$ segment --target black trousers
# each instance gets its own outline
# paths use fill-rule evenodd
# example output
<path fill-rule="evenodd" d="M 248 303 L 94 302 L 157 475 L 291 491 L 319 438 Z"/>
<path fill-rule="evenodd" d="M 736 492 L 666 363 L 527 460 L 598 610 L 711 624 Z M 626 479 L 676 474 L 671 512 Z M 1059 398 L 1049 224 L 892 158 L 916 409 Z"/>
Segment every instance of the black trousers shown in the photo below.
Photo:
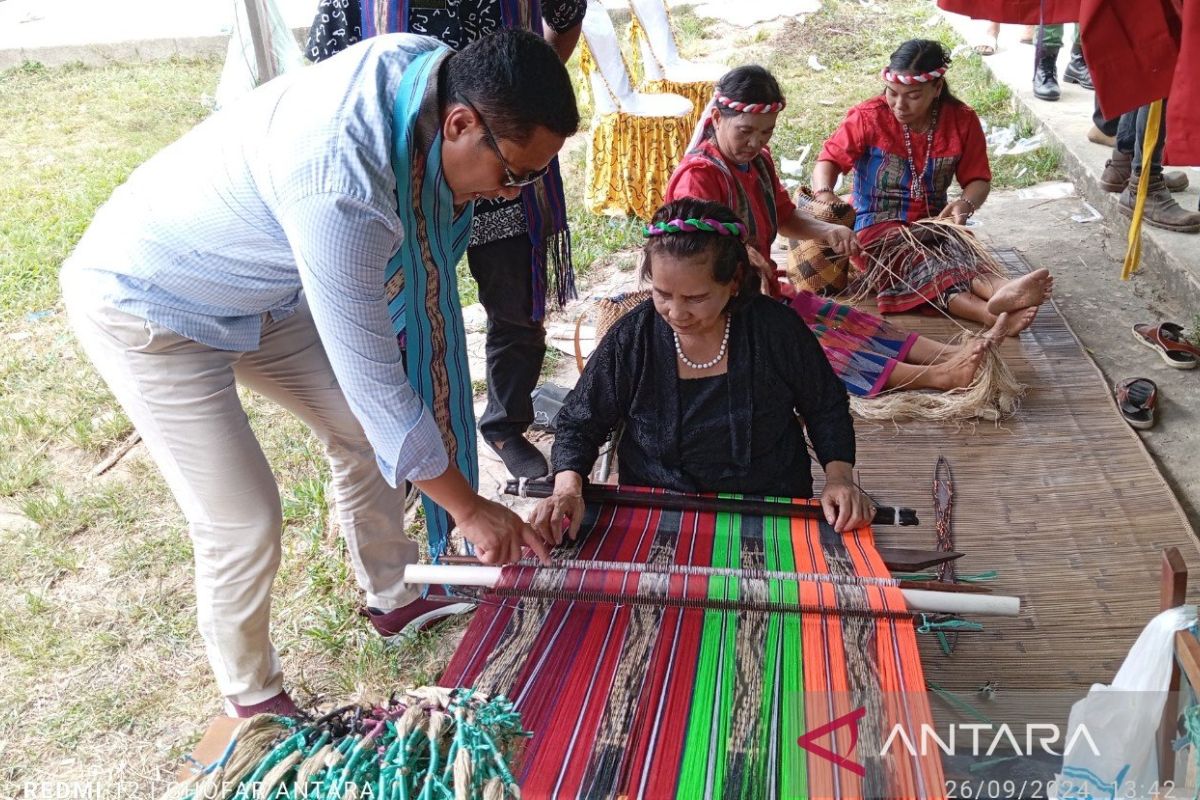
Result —
<path fill-rule="evenodd" d="M 488 403 L 478 425 L 485 439 L 492 442 L 504 441 L 515 435 L 522 435 L 533 421 L 532 391 L 536 388 L 546 349 L 544 324 L 531 320 L 532 310 L 531 241 L 527 234 L 468 248 L 468 268 L 478 284 L 479 298 L 487 313 L 486 360 Z"/>

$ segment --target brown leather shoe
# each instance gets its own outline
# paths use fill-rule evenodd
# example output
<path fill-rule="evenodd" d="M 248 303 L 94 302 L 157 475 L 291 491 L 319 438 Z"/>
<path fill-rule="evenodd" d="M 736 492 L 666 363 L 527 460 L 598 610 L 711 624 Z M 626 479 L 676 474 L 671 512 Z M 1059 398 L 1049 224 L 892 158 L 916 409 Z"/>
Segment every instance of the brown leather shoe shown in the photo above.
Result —
<path fill-rule="evenodd" d="M 1149 225 L 1167 230 L 1186 233 L 1200 233 L 1200 211 L 1186 211 L 1176 202 L 1161 176 L 1151 176 L 1144 210 L 1143 221 Z M 1132 217 L 1137 197 L 1137 179 L 1132 177 L 1119 198 L 1119 208 L 1125 216 Z"/>
<path fill-rule="evenodd" d="M 1099 180 L 1099 184 L 1105 191 L 1115 193 L 1123 192 L 1127 186 L 1132 172 L 1132 155 L 1114 149 L 1110 158 L 1106 161 L 1104 170 Z"/>
<path fill-rule="evenodd" d="M 387 611 L 368 607 L 360 611 L 380 635 L 386 638 L 398 637 L 402 639 L 409 638 L 437 623 L 450 617 L 475 609 L 475 602 L 447 602 L 448 594 L 443 586 L 435 585 L 429 587 L 427 595 L 412 601 L 406 605 Z"/>
<path fill-rule="evenodd" d="M 229 704 L 233 710 L 233 715 L 239 718 L 248 718 L 260 714 L 272 714 L 282 716 L 295 716 L 300 713 L 298 708 L 285 690 L 281 691 L 272 697 L 258 703 L 247 705 L 241 705 L 230 700 Z"/>
<path fill-rule="evenodd" d="M 1109 192 L 1123 192 L 1132 174 L 1132 155 L 1114 150 L 1111 158 L 1106 161 L 1105 168 L 1099 180 L 1100 187 Z M 1180 171 L 1162 172 L 1161 176 L 1167 188 L 1172 192 L 1181 192 L 1186 190 L 1189 185 L 1188 175 Z"/>
<path fill-rule="evenodd" d="M 1104 133 L 1096 125 L 1092 125 L 1087 134 L 1087 138 L 1089 142 L 1111 148 L 1115 148 L 1115 136 L 1110 136 Z"/>

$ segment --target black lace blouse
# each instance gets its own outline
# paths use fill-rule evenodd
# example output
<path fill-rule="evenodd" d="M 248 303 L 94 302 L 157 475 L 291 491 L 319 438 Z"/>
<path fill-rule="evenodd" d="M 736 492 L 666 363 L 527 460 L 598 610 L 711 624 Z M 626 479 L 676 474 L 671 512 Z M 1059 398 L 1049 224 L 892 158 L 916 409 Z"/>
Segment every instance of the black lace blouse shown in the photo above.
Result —
<path fill-rule="evenodd" d="M 602 445 L 619 424 L 623 429 L 618 447 L 620 482 L 689 492 L 714 491 L 804 497 L 812 495 L 811 465 L 805 440 L 805 429 L 822 466 L 832 461 L 855 462 L 855 438 L 846 390 L 831 368 L 813 334 L 793 311 L 768 297 L 757 297 L 734 314 L 730 331 L 727 376 L 714 384 L 727 392 L 723 402 L 712 396 L 713 384 L 680 386 L 672 332 L 648 299 L 613 326 L 593 354 L 558 417 L 552 459 L 554 472 L 569 470 L 588 475 Z M 713 437 L 718 429 L 728 452 L 723 459 L 712 450 L 711 442 L 696 443 L 695 436 Z M 697 420 L 697 392 L 704 392 L 700 400 L 703 413 L 725 416 L 722 420 Z"/>

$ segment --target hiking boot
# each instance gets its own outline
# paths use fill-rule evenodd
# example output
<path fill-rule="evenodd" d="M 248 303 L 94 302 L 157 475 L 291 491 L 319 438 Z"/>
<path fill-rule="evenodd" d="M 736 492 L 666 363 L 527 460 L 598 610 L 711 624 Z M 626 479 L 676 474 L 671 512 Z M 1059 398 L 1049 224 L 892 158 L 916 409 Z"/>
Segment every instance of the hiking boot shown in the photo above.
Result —
<path fill-rule="evenodd" d="M 1200 232 L 1200 211 L 1194 212 L 1185 210 L 1176 202 L 1161 175 L 1151 175 L 1143 215 L 1144 223 L 1155 227 L 1178 232 L 1191 233 Z M 1129 182 L 1119 198 L 1119 208 L 1125 216 L 1132 217 L 1137 197 L 1137 176 L 1131 176 Z"/>
<path fill-rule="evenodd" d="M 1099 180 L 1100 187 L 1107 192 L 1118 193 L 1124 191 L 1128 184 L 1132 171 L 1132 154 L 1124 153 L 1114 149 L 1110 158 L 1106 160 L 1105 167 Z"/>
<path fill-rule="evenodd" d="M 403 606 L 387 611 L 371 607 L 364 608 L 361 612 L 380 635 L 389 638 L 394 637 L 409 638 L 439 622 L 449 617 L 475 609 L 475 604 L 471 602 L 447 602 L 438 600 L 449 596 L 444 586 L 430 585 L 426 595 Z"/>
<path fill-rule="evenodd" d="M 1094 91 L 1094 86 L 1090 75 L 1090 71 L 1086 63 L 1081 49 L 1075 47 L 1072 51 L 1070 60 L 1064 71 L 1063 81 L 1067 83 L 1073 83 L 1089 91 Z"/>
<path fill-rule="evenodd" d="M 298 708 L 285 690 L 281 690 L 279 693 L 268 699 L 255 704 L 243 705 L 228 700 L 227 705 L 233 710 L 231 715 L 240 718 L 248 718 L 260 714 L 272 714 L 282 716 L 295 716 L 300 713 Z"/>
<path fill-rule="evenodd" d="M 1110 148 L 1115 148 L 1116 141 L 1114 136 L 1107 135 L 1095 125 L 1092 125 L 1087 134 L 1087 141 Z"/>
<path fill-rule="evenodd" d="M 484 440 L 489 450 L 502 461 L 509 472 L 515 478 L 533 479 L 545 476 L 549 473 L 549 466 L 544 455 L 522 435 L 517 434 L 503 441 L 495 442 Z"/>
<path fill-rule="evenodd" d="M 1132 155 L 1114 150 L 1111 158 L 1106 161 L 1105 168 L 1099 180 L 1099 185 L 1106 191 L 1115 193 L 1124 191 L 1132 174 Z M 1161 172 L 1163 181 L 1168 189 L 1173 192 L 1183 192 L 1189 187 L 1189 177 L 1183 172 L 1179 171 Z"/>
<path fill-rule="evenodd" d="M 1056 47 L 1043 47 L 1036 60 L 1033 82 L 1033 93 L 1037 98 L 1048 101 L 1058 101 L 1061 96 L 1061 90 L 1057 78 L 1057 59 L 1060 49 Z"/>

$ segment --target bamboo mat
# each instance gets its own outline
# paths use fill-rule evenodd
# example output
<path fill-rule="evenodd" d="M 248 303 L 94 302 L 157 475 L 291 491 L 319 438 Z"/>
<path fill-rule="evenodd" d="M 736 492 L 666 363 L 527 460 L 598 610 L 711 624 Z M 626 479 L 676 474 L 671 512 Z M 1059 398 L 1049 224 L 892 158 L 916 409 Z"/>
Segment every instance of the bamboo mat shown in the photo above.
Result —
<path fill-rule="evenodd" d="M 1094 683 L 1109 683 L 1140 630 L 1158 611 L 1161 549 L 1175 544 L 1194 569 L 1200 570 L 1196 539 L 1180 506 L 1140 440 L 1116 410 L 1109 385 L 1055 307 L 1046 304 L 1029 330 L 1003 343 L 1001 353 L 1021 381 L 1031 387 L 1018 414 L 997 427 L 989 423 L 963 426 L 908 421 L 899 426 L 856 421 L 859 469 L 864 488 L 886 504 L 916 507 L 922 523 L 918 528 L 881 528 L 876 531 L 880 545 L 936 547 L 931 481 L 937 456 L 948 457 L 954 474 L 954 549 L 967 554 L 957 562 L 960 574 L 997 570 L 999 578 L 989 584 L 996 593 L 1020 595 L 1023 607 L 1019 618 L 983 618 L 984 632 L 960 633 L 954 655 L 944 656 L 933 635 L 920 636 L 926 679 L 971 700 L 971 704 L 996 721 L 1054 721 Z M 947 339 L 958 331 L 954 324 L 941 317 L 903 315 L 894 321 L 923 333 Z M 996 251 L 1000 261 L 1013 272 L 1028 272 L 1029 266 L 1014 249 Z M 992 700 L 976 691 L 988 681 L 999 687 Z"/>

